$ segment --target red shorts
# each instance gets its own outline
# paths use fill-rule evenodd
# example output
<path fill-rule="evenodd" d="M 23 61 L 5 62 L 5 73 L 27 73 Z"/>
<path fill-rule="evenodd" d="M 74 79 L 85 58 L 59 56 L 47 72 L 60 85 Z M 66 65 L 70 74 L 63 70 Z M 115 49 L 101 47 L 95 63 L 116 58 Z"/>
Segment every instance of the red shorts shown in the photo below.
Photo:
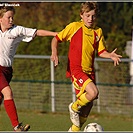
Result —
<path fill-rule="evenodd" d="M 94 82 L 95 84 L 95 74 L 94 73 L 90 74 L 87 74 L 83 72 L 79 72 L 79 73 L 74 75 L 73 73 L 72 77 L 72 81 L 74 86 L 75 92 L 78 98 L 82 93 L 84 93 L 86 86 L 89 82 Z"/>
<path fill-rule="evenodd" d="M 9 86 L 10 80 L 11 82 L 13 70 L 12 67 L 6 67 L 0 66 L 0 92 L 3 91 L 1 90 L 7 86 Z"/>

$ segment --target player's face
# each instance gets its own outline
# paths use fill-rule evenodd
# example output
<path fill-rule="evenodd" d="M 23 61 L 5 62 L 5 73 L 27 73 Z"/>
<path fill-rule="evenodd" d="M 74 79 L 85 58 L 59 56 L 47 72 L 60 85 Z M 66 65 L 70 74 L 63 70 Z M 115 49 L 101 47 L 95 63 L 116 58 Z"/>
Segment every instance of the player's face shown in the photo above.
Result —
<path fill-rule="evenodd" d="M 88 12 L 84 12 L 84 13 L 80 15 L 83 21 L 87 27 L 91 27 L 93 24 L 96 18 L 96 15 L 95 10 L 92 10 Z"/>
<path fill-rule="evenodd" d="M 7 30 L 12 27 L 13 23 L 13 21 L 14 13 L 12 11 L 8 11 L 5 13 L 4 14 L 2 18 L 0 18 L 1 30 L 3 30 L 3 31 Z"/>

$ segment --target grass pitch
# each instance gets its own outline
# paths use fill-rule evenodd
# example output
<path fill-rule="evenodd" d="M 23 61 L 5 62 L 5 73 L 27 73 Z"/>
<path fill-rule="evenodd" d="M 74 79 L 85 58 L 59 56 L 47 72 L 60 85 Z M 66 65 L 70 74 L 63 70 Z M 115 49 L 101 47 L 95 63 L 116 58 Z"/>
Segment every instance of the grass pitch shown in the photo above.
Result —
<path fill-rule="evenodd" d="M 31 125 L 31 127 L 30 131 L 68 131 L 69 127 L 71 126 L 71 122 L 69 118 L 69 113 L 66 114 L 62 113 L 42 113 L 27 111 L 18 111 L 19 120 L 25 124 L 27 123 Z M 132 117 L 117 115 L 104 114 L 100 114 L 94 113 L 92 112 L 89 117 L 87 121 L 84 125 L 82 129 L 83 131 L 83 129 L 88 123 L 95 122 L 99 123 L 104 129 L 104 131 L 133 131 L 133 119 Z M 12 128 L 8 117 L 3 107 L 0 111 L 0 131 L 12 131 Z"/>

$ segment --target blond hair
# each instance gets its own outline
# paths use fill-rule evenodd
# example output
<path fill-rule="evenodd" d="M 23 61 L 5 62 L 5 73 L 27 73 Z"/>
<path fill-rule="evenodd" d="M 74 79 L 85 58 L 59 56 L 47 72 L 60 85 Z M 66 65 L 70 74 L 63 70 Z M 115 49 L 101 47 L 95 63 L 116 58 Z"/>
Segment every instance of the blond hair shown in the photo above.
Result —
<path fill-rule="evenodd" d="M 95 10 L 96 14 L 100 13 L 99 12 L 98 6 L 97 2 L 85 2 L 81 4 L 80 12 L 81 16 L 84 12 L 88 12 L 92 10 Z"/>
<path fill-rule="evenodd" d="M 0 6 L 0 17 L 3 17 L 4 13 L 6 13 L 8 11 L 13 11 L 14 15 L 15 14 L 15 10 L 13 6 Z"/>

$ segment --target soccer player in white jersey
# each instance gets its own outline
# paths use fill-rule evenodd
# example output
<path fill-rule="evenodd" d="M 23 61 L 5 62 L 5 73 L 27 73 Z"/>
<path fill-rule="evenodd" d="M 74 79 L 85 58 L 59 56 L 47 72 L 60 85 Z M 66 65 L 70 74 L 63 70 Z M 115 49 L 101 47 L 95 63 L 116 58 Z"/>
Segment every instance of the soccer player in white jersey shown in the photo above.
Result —
<path fill-rule="evenodd" d="M 28 28 L 21 26 L 14 25 L 13 20 L 15 12 L 15 11 L 14 7 L 10 6 L 1 6 L 0 9 L 0 103 L 3 98 L 4 100 L 4 106 L 7 113 L 10 119 L 14 131 L 28 131 L 30 127 L 30 125 L 29 124 L 21 125 L 23 124 L 19 122 L 16 107 L 13 98 L 13 93 L 9 84 L 12 78 L 12 73 L 13 71 L 12 66 L 13 60 L 17 47 L 21 41 L 29 42 L 30 41 L 36 36 L 54 36 L 58 33 L 46 30 L 40 30 L 29 28 Z"/>

